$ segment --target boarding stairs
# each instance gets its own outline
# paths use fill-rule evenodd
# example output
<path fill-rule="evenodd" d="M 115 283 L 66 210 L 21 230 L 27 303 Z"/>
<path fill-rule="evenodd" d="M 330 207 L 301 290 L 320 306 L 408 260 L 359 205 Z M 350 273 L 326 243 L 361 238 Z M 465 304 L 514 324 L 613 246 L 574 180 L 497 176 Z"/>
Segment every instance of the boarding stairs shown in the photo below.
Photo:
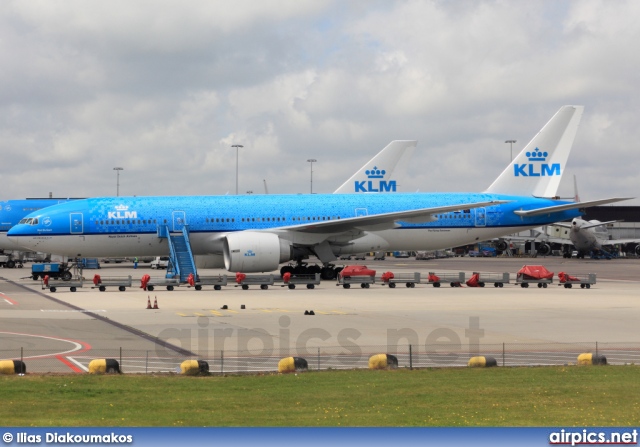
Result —
<path fill-rule="evenodd" d="M 184 225 L 181 232 L 170 233 L 167 225 L 163 230 L 158 232 L 159 237 L 167 237 L 170 253 L 170 261 L 167 269 L 166 278 L 176 278 L 181 283 L 187 282 L 187 279 L 191 273 L 197 279 L 197 272 L 194 258 L 190 243 L 188 225 Z"/>

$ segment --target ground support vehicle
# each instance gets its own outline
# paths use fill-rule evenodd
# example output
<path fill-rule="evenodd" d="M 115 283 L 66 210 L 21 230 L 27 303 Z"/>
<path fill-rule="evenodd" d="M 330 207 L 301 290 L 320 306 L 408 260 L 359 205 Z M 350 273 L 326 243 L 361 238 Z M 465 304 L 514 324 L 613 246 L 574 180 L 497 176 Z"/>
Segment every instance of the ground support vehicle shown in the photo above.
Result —
<path fill-rule="evenodd" d="M 420 272 L 413 272 L 415 273 L 398 274 L 394 274 L 391 276 L 387 276 L 386 277 L 384 273 L 380 279 L 383 285 L 388 285 L 389 288 L 395 288 L 397 284 L 405 283 L 407 288 L 414 288 L 416 284 L 420 283 Z"/>
<path fill-rule="evenodd" d="M 71 266 L 67 263 L 38 263 L 32 265 L 32 277 L 34 280 L 43 279 L 47 276 L 52 279 L 61 279 L 66 281 L 71 280 L 73 275 L 70 271 Z"/>
<path fill-rule="evenodd" d="M 106 287 L 118 287 L 118 290 L 122 292 L 126 290 L 126 287 L 132 287 L 132 278 L 130 275 L 126 277 L 102 277 L 99 275 L 95 275 L 93 280 L 94 286 L 91 287 L 92 289 L 97 288 L 102 292 L 106 291 Z"/>
<path fill-rule="evenodd" d="M 465 272 L 451 273 L 443 273 L 429 272 L 428 281 L 434 287 L 440 287 L 444 283 L 449 283 L 451 287 L 460 287 L 465 281 Z"/>
<path fill-rule="evenodd" d="M 316 273 L 311 275 L 289 275 L 285 274 L 282 278 L 283 283 L 281 287 L 287 287 L 290 289 L 295 289 L 297 285 L 306 285 L 307 289 L 314 289 L 316 285 L 320 285 L 321 281 L 321 277 L 320 273 Z"/>
<path fill-rule="evenodd" d="M 166 290 L 171 291 L 176 287 L 178 287 L 180 284 L 178 279 L 164 278 L 151 278 L 146 286 L 146 290 L 153 291 L 157 287 L 166 287 Z"/>
<path fill-rule="evenodd" d="M 336 286 L 342 285 L 346 289 L 350 288 L 352 284 L 360 284 L 361 288 L 369 288 L 371 284 L 375 284 L 375 276 L 365 275 L 356 275 L 352 276 L 345 276 L 347 277 L 339 276 Z"/>
<path fill-rule="evenodd" d="M 227 275 L 219 275 L 215 276 L 199 276 L 197 281 L 195 281 L 193 286 L 195 290 L 201 290 L 203 286 L 213 285 L 214 290 L 221 290 L 222 286 L 226 286 L 228 283 L 228 279 Z M 187 286 L 191 288 L 191 285 Z"/>
<path fill-rule="evenodd" d="M 578 274 L 574 275 L 564 274 L 563 276 L 561 271 L 558 275 L 560 279 L 560 285 L 562 285 L 566 288 L 572 288 L 573 285 L 580 285 L 580 288 L 585 288 L 589 289 L 591 285 L 596 284 L 596 274 L 592 273 L 586 274 Z"/>
<path fill-rule="evenodd" d="M 478 274 L 478 286 L 483 287 L 487 284 L 493 283 L 494 287 L 503 287 L 504 284 L 510 284 L 510 275 L 508 272 L 500 273 L 491 273 L 473 272 Z"/>
<path fill-rule="evenodd" d="M 50 292 L 55 292 L 59 288 L 64 288 L 68 287 L 71 292 L 76 292 L 77 288 L 83 288 L 83 280 L 80 276 L 80 278 L 75 278 L 68 280 L 52 280 L 47 278 L 43 278 L 42 283 L 42 289 L 49 289 Z"/>
<path fill-rule="evenodd" d="M 0 266 L 4 268 L 12 268 L 16 267 L 21 268 L 23 267 L 23 263 L 21 259 L 17 259 L 15 258 L 11 255 L 0 255 Z"/>
<path fill-rule="evenodd" d="M 259 285 L 261 290 L 267 290 L 269 285 L 274 285 L 275 279 L 273 274 L 265 275 L 246 275 L 239 272 L 236 276 L 236 282 L 237 284 L 233 286 L 236 287 L 240 286 L 244 290 L 248 290 L 251 285 Z"/>

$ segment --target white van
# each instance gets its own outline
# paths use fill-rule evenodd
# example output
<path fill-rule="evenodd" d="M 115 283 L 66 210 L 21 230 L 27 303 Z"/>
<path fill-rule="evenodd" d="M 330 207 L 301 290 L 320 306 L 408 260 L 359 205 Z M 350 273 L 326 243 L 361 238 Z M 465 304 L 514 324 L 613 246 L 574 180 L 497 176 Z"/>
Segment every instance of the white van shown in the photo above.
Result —
<path fill-rule="evenodd" d="M 170 257 L 164 256 L 166 257 L 157 257 L 152 261 L 151 262 L 150 267 L 153 269 L 166 269 L 168 266 Z"/>

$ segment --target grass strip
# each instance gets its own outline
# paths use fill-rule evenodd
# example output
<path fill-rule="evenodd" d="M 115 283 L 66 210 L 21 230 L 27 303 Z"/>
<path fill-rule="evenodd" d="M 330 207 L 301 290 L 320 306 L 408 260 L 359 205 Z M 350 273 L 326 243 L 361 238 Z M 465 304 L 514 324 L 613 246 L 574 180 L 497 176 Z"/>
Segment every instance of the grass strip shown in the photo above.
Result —
<path fill-rule="evenodd" d="M 280 375 L 204 376 L 194 377 L 170 375 L 33 375 L 0 377 L 0 418 L 6 426 L 343 426 L 632 426 L 640 420 L 640 368 L 633 366 L 569 367 L 493 368 L 448 368 L 413 370 L 373 371 L 368 370 L 312 372 Z"/>

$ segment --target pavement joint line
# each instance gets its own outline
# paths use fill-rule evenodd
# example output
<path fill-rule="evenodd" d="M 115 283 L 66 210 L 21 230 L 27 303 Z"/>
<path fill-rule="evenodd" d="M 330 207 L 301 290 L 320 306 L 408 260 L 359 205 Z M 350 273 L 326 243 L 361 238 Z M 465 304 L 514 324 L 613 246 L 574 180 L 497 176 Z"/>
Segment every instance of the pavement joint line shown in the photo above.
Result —
<path fill-rule="evenodd" d="M 123 324 L 93 312 L 87 311 L 79 307 L 53 297 L 37 290 L 32 289 L 24 285 L 8 279 L 2 278 L 9 283 L 56 303 L 60 305 L 83 313 L 95 319 L 103 322 L 123 330 L 171 350 L 179 354 L 194 357 L 196 357 L 196 354 L 144 332 L 140 330 Z"/>

